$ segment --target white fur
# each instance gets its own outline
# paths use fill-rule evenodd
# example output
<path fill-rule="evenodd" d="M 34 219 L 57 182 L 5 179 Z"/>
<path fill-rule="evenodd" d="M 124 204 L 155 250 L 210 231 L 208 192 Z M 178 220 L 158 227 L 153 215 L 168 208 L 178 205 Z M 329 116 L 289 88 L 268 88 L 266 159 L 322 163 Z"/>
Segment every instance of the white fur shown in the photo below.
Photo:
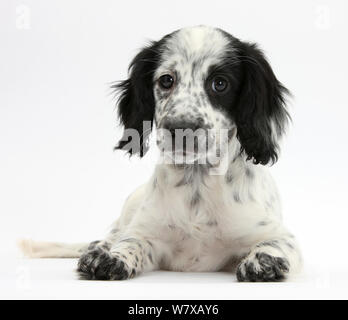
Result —
<path fill-rule="evenodd" d="M 222 174 L 215 174 L 191 166 L 180 168 L 167 164 L 158 164 L 150 180 L 134 192 L 127 200 L 119 217 L 104 242 L 110 244 L 110 255 L 121 255 L 129 269 L 135 269 L 137 273 L 151 270 L 164 269 L 180 271 L 216 271 L 224 269 L 233 269 L 235 261 L 240 264 L 241 274 L 245 275 L 245 262 L 252 261 L 256 269 L 260 268 L 255 257 L 258 252 L 263 252 L 276 257 L 285 257 L 290 265 L 289 275 L 300 269 L 301 258 L 294 238 L 282 224 L 280 202 L 277 189 L 266 167 L 253 164 L 239 153 L 240 146 L 235 133 L 222 155 L 222 160 L 215 170 L 225 163 L 226 167 Z M 179 30 L 168 42 L 159 67 L 155 74 L 155 79 L 166 73 L 173 73 L 173 64 L 180 73 L 180 81 L 170 96 L 160 101 L 155 86 L 156 108 L 155 120 L 157 124 L 176 107 L 177 114 L 187 115 L 192 118 L 202 116 L 215 129 L 227 128 L 237 130 L 233 123 L 220 111 L 211 106 L 203 90 L 203 80 L 206 76 L 209 66 L 217 62 L 221 54 L 227 47 L 227 40 L 214 29 L 205 27 L 197 27 Z M 75 246 L 51 245 L 23 241 L 20 246 L 27 255 L 35 257 L 52 256 L 80 256 L 86 245 Z M 194 97 L 201 99 L 202 108 L 197 112 L 188 112 L 190 105 L 195 103 Z M 280 250 L 273 246 L 260 246 L 264 241 L 276 240 L 282 246 Z M 200 58 L 204 60 L 197 70 L 192 71 L 193 62 Z M 134 256 L 141 257 L 142 263 L 135 264 Z"/>

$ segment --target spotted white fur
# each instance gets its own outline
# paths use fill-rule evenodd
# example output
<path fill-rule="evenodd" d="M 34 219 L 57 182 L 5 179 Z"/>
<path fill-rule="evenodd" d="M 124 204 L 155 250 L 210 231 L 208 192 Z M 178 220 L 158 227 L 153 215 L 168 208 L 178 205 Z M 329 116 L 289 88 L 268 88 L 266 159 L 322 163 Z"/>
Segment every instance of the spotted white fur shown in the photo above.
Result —
<path fill-rule="evenodd" d="M 236 134 L 238 129 L 234 123 L 223 111 L 216 108 L 211 104 L 204 90 L 204 83 L 210 66 L 220 61 L 222 53 L 231 49 L 225 36 L 219 31 L 213 28 L 201 26 L 178 30 L 168 40 L 161 54 L 161 60 L 154 74 L 155 119 L 158 128 L 166 117 L 192 119 L 202 118 L 209 127 L 217 130 L 227 128 L 234 132 L 222 155 L 222 160 L 214 170 L 227 163 L 226 169 L 218 174 L 212 174 L 211 168 L 195 165 L 179 167 L 166 164 L 158 164 L 150 180 L 130 195 L 123 208 L 121 215 L 113 225 L 112 229 L 102 242 L 96 243 L 86 250 L 86 245 L 72 247 L 50 246 L 32 242 L 22 242 L 22 250 L 32 257 L 55 256 L 81 256 L 78 270 L 88 278 L 105 279 L 125 279 L 147 271 L 162 269 L 178 271 L 213 271 L 226 270 L 237 271 L 239 281 L 272 281 L 281 279 L 297 272 L 301 265 L 301 257 L 295 239 L 283 225 L 281 217 L 281 207 L 277 189 L 267 167 L 247 161 L 246 155 L 240 152 L 241 146 Z M 176 79 L 176 85 L 170 94 L 163 94 L 155 81 L 163 74 L 172 74 Z M 280 138 L 274 125 L 272 123 L 274 141 Z"/>

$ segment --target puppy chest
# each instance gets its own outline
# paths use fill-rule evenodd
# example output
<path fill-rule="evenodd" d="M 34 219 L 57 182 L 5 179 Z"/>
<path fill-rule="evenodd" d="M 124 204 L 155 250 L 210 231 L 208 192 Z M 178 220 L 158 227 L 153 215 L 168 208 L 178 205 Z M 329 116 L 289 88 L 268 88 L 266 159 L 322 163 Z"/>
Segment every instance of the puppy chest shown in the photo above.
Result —
<path fill-rule="evenodd" d="M 164 262 L 166 268 L 175 271 L 215 271 L 216 269 L 226 257 L 227 251 L 223 243 L 219 238 L 219 232 L 216 225 L 206 227 L 197 225 L 193 225 L 189 228 L 182 228 L 172 225 L 168 234 L 168 241 L 170 253 L 167 256 Z"/>

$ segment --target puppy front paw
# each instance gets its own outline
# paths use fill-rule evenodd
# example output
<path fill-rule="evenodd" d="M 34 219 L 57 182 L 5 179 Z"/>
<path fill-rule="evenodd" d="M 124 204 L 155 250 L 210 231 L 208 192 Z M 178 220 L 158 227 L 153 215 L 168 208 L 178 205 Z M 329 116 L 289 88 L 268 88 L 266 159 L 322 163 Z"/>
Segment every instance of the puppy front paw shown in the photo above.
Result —
<path fill-rule="evenodd" d="M 107 251 L 101 248 L 97 248 L 87 252 L 81 256 L 78 262 L 78 266 L 77 271 L 80 279 L 87 280 L 123 280 L 128 279 L 134 276 L 134 272 L 129 269 L 125 262 L 118 257 L 114 257 Z"/>
<path fill-rule="evenodd" d="M 272 282 L 281 281 L 285 279 L 286 275 L 289 271 L 289 261 L 285 258 L 279 257 L 275 257 L 266 253 L 262 252 L 257 252 L 256 254 L 250 255 L 243 260 L 240 264 L 237 269 L 237 280 L 241 282 Z"/>

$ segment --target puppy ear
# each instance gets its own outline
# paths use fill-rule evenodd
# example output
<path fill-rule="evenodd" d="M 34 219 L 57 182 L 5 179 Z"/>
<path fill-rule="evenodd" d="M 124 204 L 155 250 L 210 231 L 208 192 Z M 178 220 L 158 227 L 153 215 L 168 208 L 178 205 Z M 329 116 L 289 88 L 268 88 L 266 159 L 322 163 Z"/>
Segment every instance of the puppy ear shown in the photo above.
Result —
<path fill-rule="evenodd" d="M 261 164 L 274 163 L 277 161 L 279 148 L 278 141 L 285 129 L 287 123 L 290 118 L 285 106 L 285 100 L 286 96 L 289 92 L 277 79 L 262 52 L 255 44 L 240 42 L 238 55 L 241 62 L 242 72 L 242 81 L 239 94 L 239 100 L 237 104 L 236 121 L 238 131 L 237 136 L 241 144 L 241 151 L 246 153 L 248 160 L 252 160 L 255 164 Z"/>
<path fill-rule="evenodd" d="M 155 109 L 155 102 L 153 92 L 153 76 L 158 64 L 160 53 L 159 51 L 160 47 L 160 42 L 152 42 L 150 45 L 142 49 L 134 58 L 129 67 L 129 78 L 119 83 L 112 86 L 115 91 L 120 94 L 117 102 L 119 119 L 124 128 L 123 136 L 114 149 L 121 149 L 127 151 L 130 155 L 137 154 L 141 157 L 148 151 L 148 141 L 152 128 Z"/>

